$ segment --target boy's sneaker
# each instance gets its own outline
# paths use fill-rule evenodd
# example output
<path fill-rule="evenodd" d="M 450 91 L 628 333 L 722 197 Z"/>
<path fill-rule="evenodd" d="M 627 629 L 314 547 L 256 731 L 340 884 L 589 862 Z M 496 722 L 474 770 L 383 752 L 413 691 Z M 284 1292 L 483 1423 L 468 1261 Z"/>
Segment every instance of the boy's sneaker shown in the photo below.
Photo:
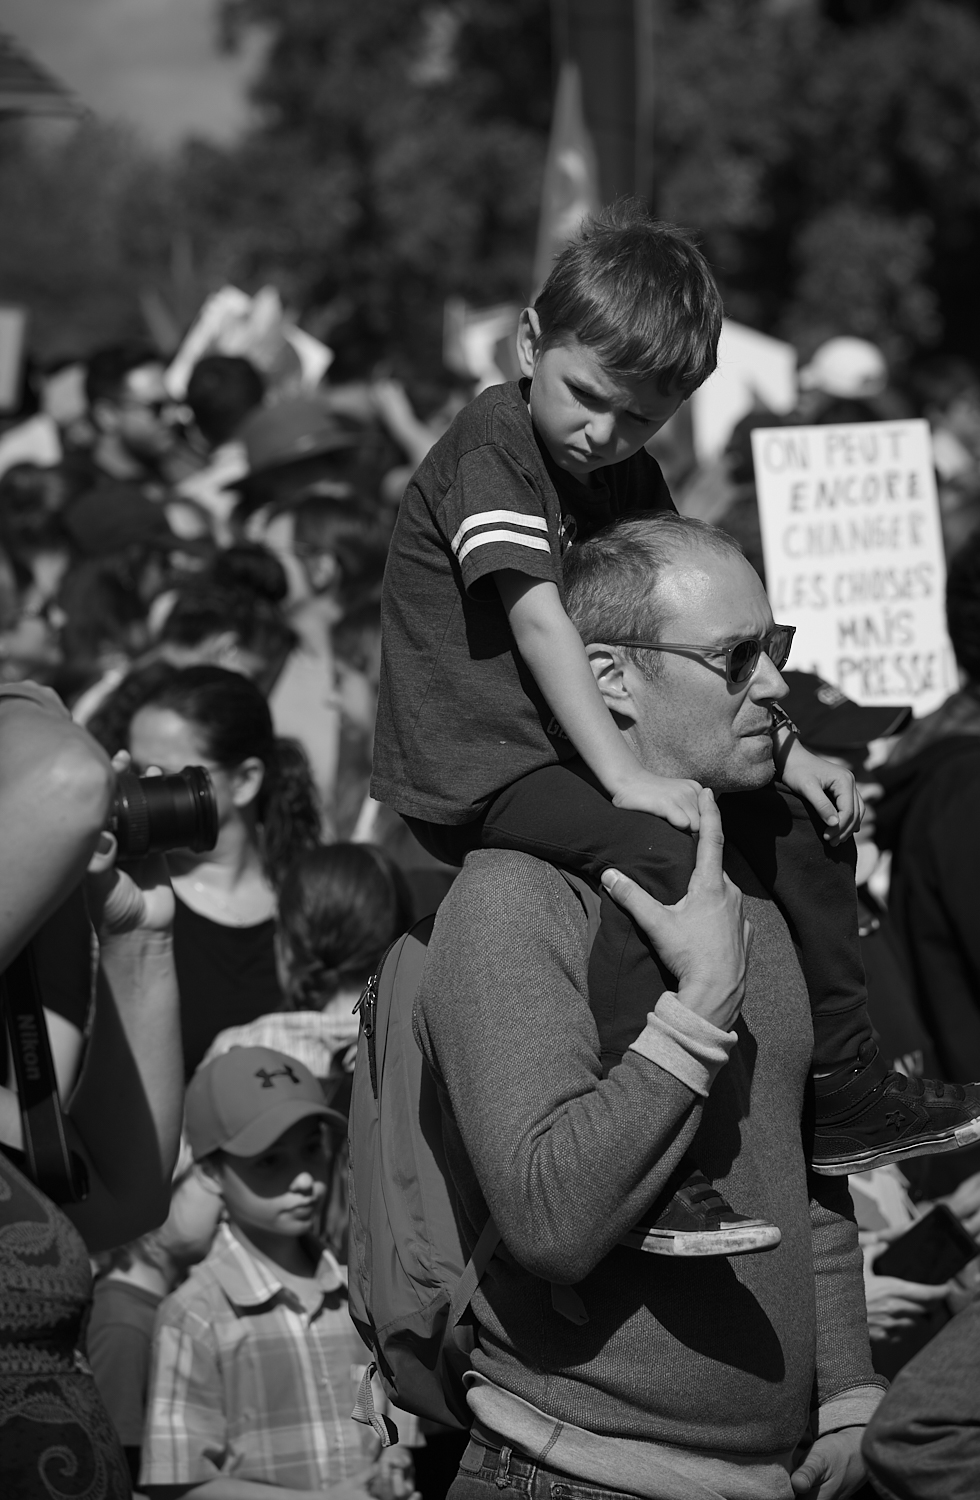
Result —
<path fill-rule="evenodd" d="M 862 1044 L 857 1065 L 842 1068 L 825 1077 L 815 1078 L 816 1114 L 812 1169 L 824 1175 L 842 1175 L 917 1156 L 949 1152 L 980 1140 L 980 1086 L 911 1078 L 888 1069 L 872 1040 Z"/>
<path fill-rule="evenodd" d="M 675 1191 L 662 1212 L 638 1224 L 622 1238 L 621 1244 L 650 1253 L 686 1257 L 721 1255 L 729 1256 L 771 1249 L 780 1244 L 781 1230 L 766 1221 L 741 1215 L 730 1206 L 699 1170 L 694 1169 Z"/>

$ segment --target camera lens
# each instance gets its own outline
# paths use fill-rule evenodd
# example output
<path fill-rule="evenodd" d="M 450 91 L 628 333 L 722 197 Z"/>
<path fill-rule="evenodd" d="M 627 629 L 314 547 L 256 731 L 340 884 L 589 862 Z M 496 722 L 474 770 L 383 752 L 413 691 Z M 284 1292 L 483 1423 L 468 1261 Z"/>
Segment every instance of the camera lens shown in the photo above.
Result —
<path fill-rule="evenodd" d="M 142 778 L 130 771 L 118 774 L 112 814 L 107 826 L 116 836 L 120 858 L 130 858 L 177 849 L 205 852 L 215 846 L 218 830 L 217 807 L 210 776 L 204 767 L 189 766 L 175 774 Z"/>

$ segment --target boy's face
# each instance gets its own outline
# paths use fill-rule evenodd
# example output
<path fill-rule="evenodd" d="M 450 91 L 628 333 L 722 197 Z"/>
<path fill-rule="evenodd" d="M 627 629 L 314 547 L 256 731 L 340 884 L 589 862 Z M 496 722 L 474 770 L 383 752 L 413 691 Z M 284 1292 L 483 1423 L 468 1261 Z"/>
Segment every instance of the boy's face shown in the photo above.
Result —
<path fill-rule="evenodd" d="M 561 343 L 535 350 L 540 328 L 534 309 L 524 309 L 518 335 L 518 357 L 523 374 L 532 379 L 529 406 L 534 425 L 556 464 L 583 481 L 594 471 L 631 457 L 676 413 L 684 398 L 680 392 L 662 395 L 655 379 L 635 379 L 607 371 L 594 350 L 569 334 Z"/>
<path fill-rule="evenodd" d="M 266 1150 L 253 1157 L 241 1157 L 222 1153 L 217 1171 L 222 1197 L 230 1218 L 260 1243 L 264 1236 L 299 1238 L 314 1229 L 327 1194 L 330 1165 L 325 1143 L 326 1128 L 321 1118 L 313 1117 L 297 1122 Z"/>

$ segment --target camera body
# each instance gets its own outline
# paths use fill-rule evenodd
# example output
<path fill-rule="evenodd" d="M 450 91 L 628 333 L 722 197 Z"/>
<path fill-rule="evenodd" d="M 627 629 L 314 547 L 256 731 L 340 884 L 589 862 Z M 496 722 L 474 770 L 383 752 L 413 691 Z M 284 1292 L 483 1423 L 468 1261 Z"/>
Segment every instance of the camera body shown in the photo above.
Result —
<path fill-rule="evenodd" d="M 200 766 L 188 766 L 175 774 L 141 777 L 128 770 L 118 774 L 112 810 L 106 828 L 116 836 L 119 857 L 124 860 L 183 848 L 203 853 L 215 847 L 218 831 L 217 806 L 212 782 L 207 770 Z"/>

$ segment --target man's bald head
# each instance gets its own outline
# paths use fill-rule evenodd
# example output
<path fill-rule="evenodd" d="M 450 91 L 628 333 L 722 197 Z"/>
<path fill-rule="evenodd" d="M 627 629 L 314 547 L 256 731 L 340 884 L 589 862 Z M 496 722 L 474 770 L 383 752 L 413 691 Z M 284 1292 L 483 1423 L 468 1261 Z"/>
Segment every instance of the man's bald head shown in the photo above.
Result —
<path fill-rule="evenodd" d="M 610 525 L 584 543 L 568 550 L 563 565 L 567 612 L 586 645 L 628 639 L 661 640 L 664 625 L 672 614 L 670 589 L 666 586 L 672 567 L 698 553 L 743 557 L 741 549 L 729 535 L 698 520 L 667 512 L 639 516 Z M 657 675 L 663 663 L 656 653 L 626 650 L 627 655 L 646 676 Z"/>

